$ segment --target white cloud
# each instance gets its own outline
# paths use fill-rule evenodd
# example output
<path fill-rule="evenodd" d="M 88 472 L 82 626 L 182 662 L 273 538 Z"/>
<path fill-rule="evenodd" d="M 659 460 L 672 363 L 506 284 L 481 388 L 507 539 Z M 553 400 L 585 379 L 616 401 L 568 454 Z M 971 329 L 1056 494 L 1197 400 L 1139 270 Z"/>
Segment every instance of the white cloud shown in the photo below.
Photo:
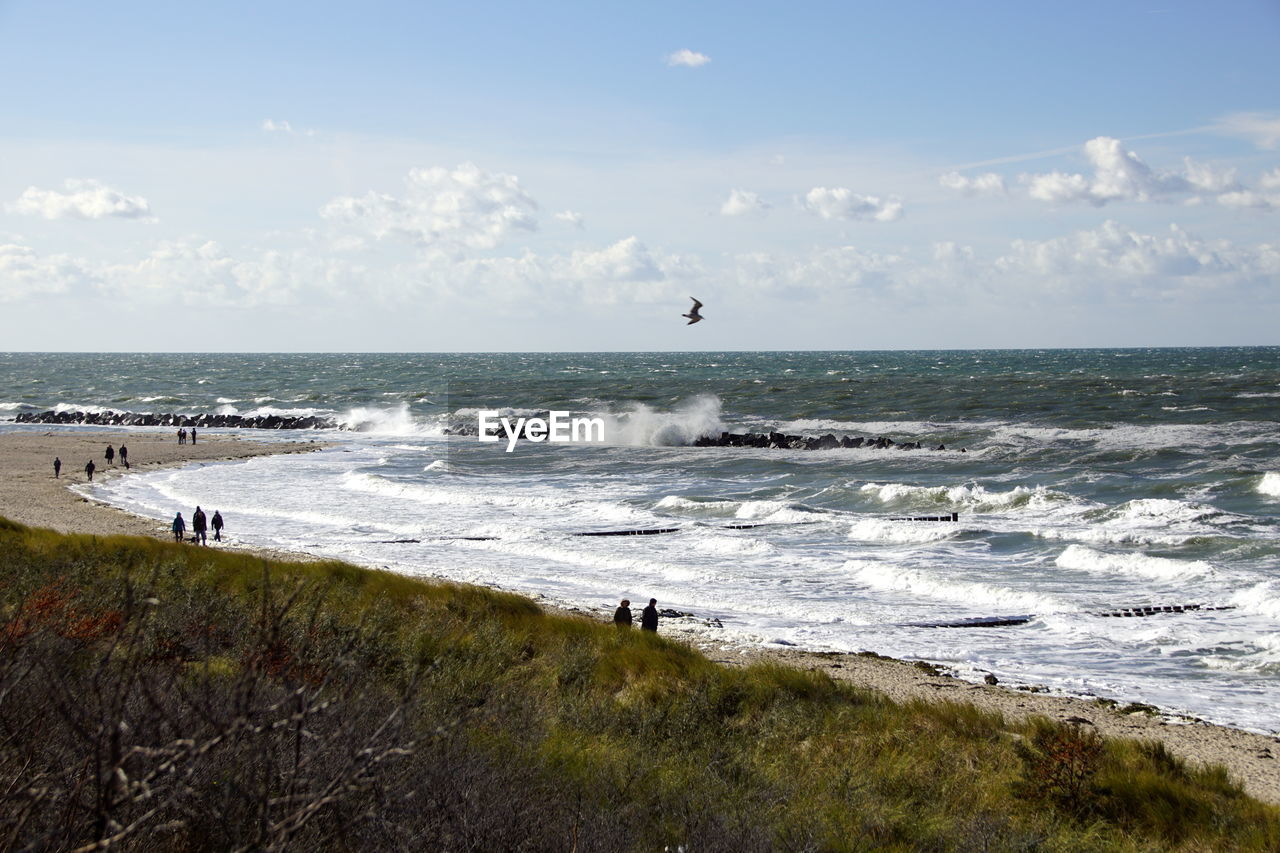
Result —
<path fill-rule="evenodd" d="M 847 188 L 841 187 L 832 188 L 815 187 L 806 194 L 801 203 L 802 208 L 825 219 L 870 220 L 885 222 L 896 220 L 901 216 L 903 208 L 902 201 L 858 194 Z"/>
<path fill-rule="evenodd" d="M 1191 189 L 1188 179 L 1171 173 L 1156 173 L 1133 152 L 1124 150 L 1119 139 L 1108 137 L 1098 137 L 1085 143 L 1084 154 L 1093 167 L 1093 174 L 1089 176 L 1057 172 L 1023 175 L 1021 179 L 1025 183 L 1032 198 L 1053 203 L 1084 201 L 1098 207 L 1113 201 L 1146 201 Z"/>
<path fill-rule="evenodd" d="M 286 120 L 282 121 L 278 121 L 268 118 L 261 123 L 261 129 L 267 132 L 277 132 L 289 134 L 295 133 L 290 122 Z"/>
<path fill-rule="evenodd" d="M 1275 149 L 1280 146 L 1280 116 L 1257 112 L 1232 114 L 1218 120 L 1215 126 L 1218 130 L 1229 135 L 1241 137 L 1253 142 L 1257 147 L 1265 149 Z"/>
<path fill-rule="evenodd" d="M 728 198 L 721 206 L 720 213 L 725 216 L 742 216 L 752 214 L 760 214 L 768 209 L 769 205 L 765 202 L 754 192 L 738 189 L 733 189 Z"/>
<path fill-rule="evenodd" d="M 1173 224 L 1166 235 L 1143 234 L 1108 220 L 1098 228 L 1044 241 L 1014 241 L 1010 253 L 994 261 L 994 268 L 1000 272 L 1071 281 L 1081 287 L 1089 287 L 1101 281 L 1153 288 L 1165 293 L 1197 287 L 1213 287 L 1264 282 L 1280 272 L 1280 247 L 1264 244 L 1253 247 L 1239 247 L 1227 240 L 1207 241 Z"/>
<path fill-rule="evenodd" d="M 1262 174 L 1259 179 L 1259 184 L 1261 188 L 1268 190 L 1280 190 L 1280 166 L 1270 171 Z"/>
<path fill-rule="evenodd" d="M 322 216 L 372 234 L 380 239 L 390 236 L 402 237 L 421 247 L 443 249 L 493 249 L 516 230 L 533 231 L 537 228 L 535 213 L 538 205 L 523 189 L 515 175 L 485 172 L 471 162 L 453 168 L 413 168 L 406 178 L 406 193 L 401 198 L 371 191 L 362 197 L 341 197 L 333 199 L 320 210 Z"/>
<path fill-rule="evenodd" d="M 581 230 L 584 228 L 583 217 L 581 213 L 570 210 L 566 210 L 553 214 L 554 218 L 559 221 L 563 222 L 576 229 Z"/>
<path fill-rule="evenodd" d="M 527 251 L 517 257 L 459 259 L 441 251 L 426 253 L 417 266 L 404 272 L 399 281 L 382 292 L 392 298 L 414 297 L 423 289 L 440 296 L 493 303 L 522 304 L 531 308 L 543 299 L 584 301 L 591 303 L 650 303 L 675 298 L 687 282 L 699 280 L 705 274 L 699 264 L 684 257 L 650 249 L 634 235 L 599 249 L 573 251 L 570 255 L 543 256 Z"/>
<path fill-rule="evenodd" d="M 945 187 L 960 192 L 966 196 L 995 195 L 1004 195 L 1007 191 L 1003 177 L 995 173 L 985 173 L 969 177 L 954 171 L 943 175 L 939 179 L 940 184 Z"/>
<path fill-rule="evenodd" d="M 134 299 L 144 302 L 241 308 L 298 303 L 303 294 L 331 296 L 359 286 L 363 269 L 335 259 L 304 252 L 265 251 L 249 258 L 237 258 L 216 241 L 190 238 L 183 240 L 161 242 L 145 257 L 135 262 L 106 265 L 98 271 L 100 289 L 114 296 Z"/>
<path fill-rule="evenodd" d="M 16 302 L 41 294 L 58 294 L 66 292 L 90 279 L 83 263 L 66 255 L 42 256 L 29 246 L 18 244 L 1 244 L 0 249 L 0 302 Z"/>
<path fill-rule="evenodd" d="M 1185 167 L 1184 176 L 1191 188 L 1199 192 L 1209 194 L 1225 193 L 1238 191 L 1242 188 L 1237 178 L 1236 169 L 1218 169 L 1209 164 L 1198 163 L 1188 156 L 1184 161 Z"/>
<path fill-rule="evenodd" d="M 60 218 L 101 219 L 107 217 L 144 220 L 150 220 L 150 207 L 147 200 L 139 196 L 128 196 L 95 180 L 67 179 L 64 184 L 66 192 L 29 187 L 24 191 L 17 201 L 7 206 L 9 211 L 25 215 L 38 216 L 51 220 Z"/>
<path fill-rule="evenodd" d="M 788 299 L 827 300 L 854 292 L 864 295 L 886 295 L 894 280 L 894 273 L 903 269 L 903 257 L 864 251 L 850 246 L 819 249 L 807 254 L 781 255 L 765 252 L 742 254 L 733 259 L 733 268 L 729 275 L 739 289 L 748 289 L 766 295 Z"/>
<path fill-rule="evenodd" d="M 711 62 L 711 58 L 704 54 L 687 49 L 681 49 L 667 56 L 666 61 L 667 65 L 671 67 L 685 67 L 696 68 Z"/>

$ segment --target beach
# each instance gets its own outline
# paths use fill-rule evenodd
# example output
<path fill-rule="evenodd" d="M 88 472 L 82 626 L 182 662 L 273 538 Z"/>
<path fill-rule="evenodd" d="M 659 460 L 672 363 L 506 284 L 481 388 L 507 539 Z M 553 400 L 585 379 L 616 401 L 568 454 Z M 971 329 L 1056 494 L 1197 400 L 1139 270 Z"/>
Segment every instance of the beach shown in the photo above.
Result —
<path fill-rule="evenodd" d="M 660 629 L 663 634 L 695 645 L 716 662 L 736 666 L 767 661 L 825 673 L 833 678 L 882 693 L 896 702 L 962 702 L 1017 720 L 1033 715 L 1095 728 L 1105 736 L 1161 741 L 1170 751 L 1196 765 L 1221 764 L 1253 797 L 1280 804 L 1280 738 L 1179 717 L 1057 694 L 972 683 L 906 662 L 879 656 L 829 653 L 719 642 L 706 630 L 683 626 L 698 621 L 664 619 Z M 5 486 L 0 492 L 0 515 L 31 526 L 96 535 L 127 534 L 169 538 L 168 525 L 83 498 L 72 487 L 88 482 L 83 467 L 90 458 L 98 465 L 95 480 L 125 475 L 122 465 L 106 466 L 103 452 L 108 443 L 117 448 L 122 440 L 128 444 L 131 471 L 278 454 L 305 453 L 327 446 L 319 441 L 291 442 L 257 441 L 234 434 L 201 434 L 198 444 L 179 445 L 172 431 L 51 430 L 37 428 L 0 433 L 0 458 Z M 550 610 L 596 619 L 609 619 L 608 611 L 546 607 Z M 55 455 L 63 460 L 62 478 L 54 479 L 52 462 Z M 254 549 L 269 557 L 301 556 L 268 549 Z M 220 507 L 233 525 L 234 507 Z M 188 515 L 195 507 L 174 507 Z"/>

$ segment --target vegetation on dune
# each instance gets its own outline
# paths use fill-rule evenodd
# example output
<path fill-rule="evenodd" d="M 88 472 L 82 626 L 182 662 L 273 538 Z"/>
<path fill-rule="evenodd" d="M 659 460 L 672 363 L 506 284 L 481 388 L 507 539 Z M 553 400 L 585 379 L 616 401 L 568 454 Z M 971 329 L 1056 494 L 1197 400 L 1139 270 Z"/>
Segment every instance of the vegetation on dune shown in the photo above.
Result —
<path fill-rule="evenodd" d="M 814 673 L 776 666 L 727 669 L 664 637 L 544 613 L 529 599 L 480 588 L 422 581 L 337 563 L 287 563 L 148 539 L 77 537 L 0 521 L 0 847 L 31 850 L 424 849 L 461 850 L 1273 850 L 1280 846 L 1280 811 L 1247 798 L 1220 770 L 1192 770 L 1156 744 L 1103 741 L 1088 731 L 1043 720 L 1017 725 L 964 704 L 897 704 Z"/>

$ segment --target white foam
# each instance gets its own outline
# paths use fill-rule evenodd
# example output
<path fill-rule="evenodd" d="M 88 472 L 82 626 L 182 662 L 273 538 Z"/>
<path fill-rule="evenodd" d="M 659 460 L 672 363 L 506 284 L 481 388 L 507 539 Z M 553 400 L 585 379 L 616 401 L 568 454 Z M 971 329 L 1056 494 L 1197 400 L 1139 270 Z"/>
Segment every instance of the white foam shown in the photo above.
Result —
<path fill-rule="evenodd" d="M 450 471 L 450 466 L 446 460 L 436 459 L 423 468 L 424 471 Z"/>
<path fill-rule="evenodd" d="M 1262 474 L 1256 487 L 1257 491 L 1261 494 L 1273 497 L 1280 497 L 1280 472 L 1269 471 Z"/>
<path fill-rule="evenodd" d="M 348 473 L 341 479 L 341 488 L 361 493 L 383 496 L 436 506 L 481 507 L 502 507 L 520 510 L 562 511 L 574 508 L 589 513 L 592 518 L 607 520 L 633 520 L 637 518 L 637 512 L 623 505 L 601 501 L 587 501 L 550 494 L 517 493 L 494 487 L 483 490 L 473 487 L 455 487 L 435 484 L 429 485 L 396 482 L 375 474 L 363 473 Z"/>
<path fill-rule="evenodd" d="M 13 402 L 9 402 L 0 402 L 0 411 L 12 411 L 23 407 L 23 403 Z"/>
<path fill-rule="evenodd" d="M 803 524 L 823 519 L 823 514 L 802 510 L 791 504 L 777 501 L 744 501 L 734 514 L 736 518 L 746 520 L 757 520 L 783 524 Z"/>
<path fill-rule="evenodd" d="M 955 536 L 958 531 L 956 525 L 948 523 L 900 521 L 878 518 L 864 518 L 853 523 L 847 535 L 850 540 L 896 544 L 906 544 L 935 542 Z"/>
<path fill-rule="evenodd" d="M 1038 510 L 1074 504 L 1083 508 L 1072 496 L 1039 487 L 1029 488 L 1019 485 L 1008 491 L 992 491 L 979 484 L 968 484 L 952 486 L 918 486 L 896 483 L 872 483 L 860 487 L 861 492 L 884 503 L 908 506 L 946 506 L 968 511 L 996 511 L 1027 508 Z"/>
<path fill-rule="evenodd" d="M 1002 610 L 1031 614 L 1050 612 L 1072 611 L 1079 609 L 1053 597 L 985 583 L 946 580 L 926 570 L 909 568 L 890 562 L 852 560 L 844 563 L 844 568 L 859 582 L 873 589 L 888 591 L 901 591 L 925 598 L 970 606 L 998 608 Z"/>
<path fill-rule="evenodd" d="M 1230 598 L 1230 602 L 1243 610 L 1275 619 L 1280 619 L 1280 581 L 1271 580 L 1261 582 L 1235 592 Z"/>
<path fill-rule="evenodd" d="M 1054 561 L 1058 567 L 1095 573 L 1110 573 L 1132 575 L 1163 580 L 1214 574 L 1213 566 L 1203 561 L 1184 561 L 1138 553 L 1118 554 L 1098 551 L 1078 544 L 1072 544 Z"/>
<path fill-rule="evenodd" d="M 1208 505 L 1172 499 L 1152 498 L 1133 500 L 1119 506 L 1114 512 L 1114 519 L 1138 522 L 1146 524 L 1157 523 L 1164 524 L 1204 522 L 1224 515 L 1221 511 Z"/>
<path fill-rule="evenodd" d="M 726 430 L 721 418 L 721 400 L 713 395 L 700 395 L 680 403 L 672 412 L 662 412 L 638 402 L 622 413 L 599 415 L 605 419 L 605 439 L 609 444 L 637 446 L 687 446 L 702 436 L 717 435 Z"/>
<path fill-rule="evenodd" d="M 383 435 L 442 435 L 442 427 L 438 424 L 424 424 L 413 417 L 406 402 L 393 409 L 382 409 L 370 407 L 362 407 L 352 408 L 338 419 L 347 428 L 355 431 Z"/>
<path fill-rule="evenodd" d="M 689 513 L 687 514 L 718 516 L 732 515 L 742 502 L 717 500 L 699 501 L 676 495 L 667 495 L 654 504 L 654 509 L 660 511 Z"/>

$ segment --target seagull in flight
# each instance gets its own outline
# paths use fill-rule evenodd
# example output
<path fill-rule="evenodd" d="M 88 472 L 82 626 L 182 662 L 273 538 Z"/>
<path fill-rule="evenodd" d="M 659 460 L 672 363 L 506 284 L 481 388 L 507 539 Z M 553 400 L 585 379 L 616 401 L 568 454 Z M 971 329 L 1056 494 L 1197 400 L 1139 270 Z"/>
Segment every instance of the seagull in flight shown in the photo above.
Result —
<path fill-rule="evenodd" d="M 688 325 L 692 325 L 704 319 L 699 311 L 703 304 L 694 297 L 690 297 L 693 302 L 693 305 L 689 313 L 680 315 L 689 319 Z"/>

